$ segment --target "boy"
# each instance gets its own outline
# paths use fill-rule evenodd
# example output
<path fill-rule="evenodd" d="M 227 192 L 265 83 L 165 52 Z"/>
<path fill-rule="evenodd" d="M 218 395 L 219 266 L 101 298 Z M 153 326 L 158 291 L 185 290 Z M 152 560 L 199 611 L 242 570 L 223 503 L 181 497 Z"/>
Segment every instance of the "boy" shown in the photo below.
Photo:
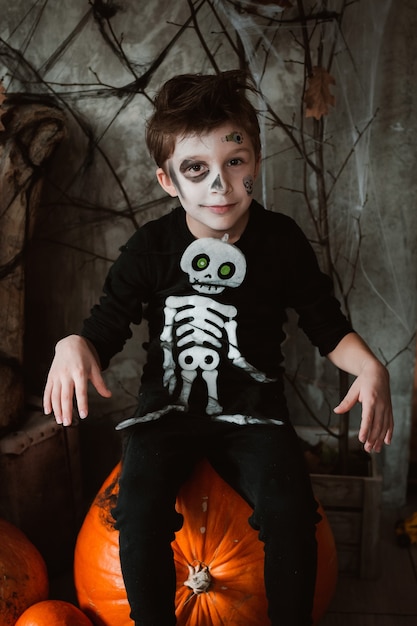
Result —
<path fill-rule="evenodd" d="M 319 516 L 304 462 L 284 399 L 281 348 L 286 307 L 293 307 L 299 315 L 299 323 L 316 347 L 336 365 L 357 377 L 336 413 L 346 412 L 359 400 L 363 406 L 359 437 L 367 451 L 378 451 L 391 441 L 393 424 L 387 371 L 347 322 L 333 296 L 329 279 L 320 272 L 314 253 L 303 234 L 289 217 L 264 210 L 251 196 L 260 165 L 261 153 L 257 115 L 246 94 L 252 89 L 240 71 L 230 71 L 215 75 L 182 75 L 165 83 L 155 101 L 155 109 L 147 128 L 147 146 L 158 167 L 156 176 L 163 189 L 182 204 L 169 214 L 142 227 L 128 241 L 106 279 L 103 296 L 85 323 L 80 336 L 73 335 L 58 342 L 45 390 L 44 412 L 54 412 L 57 423 L 70 425 L 74 393 L 81 418 L 88 416 L 86 383 L 90 380 L 103 397 L 112 395 L 99 373 L 130 336 L 130 324 L 148 319 L 149 341 L 137 409 L 133 417 L 117 426 L 126 431 L 119 499 L 114 513 L 120 534 L 120 559 L 132 617 L 137 626 L 174 626 L 175 571 L 170 544 L 182 522 L 174 507 L 177 492 L 199 458 L 206 456 L 218 472 L 250 503 L 254 511 L 249 521 L 265 545 L 265 584 L 272 626 L 306 626 L 310 624 L 316 571 L 315 525 Z"/>

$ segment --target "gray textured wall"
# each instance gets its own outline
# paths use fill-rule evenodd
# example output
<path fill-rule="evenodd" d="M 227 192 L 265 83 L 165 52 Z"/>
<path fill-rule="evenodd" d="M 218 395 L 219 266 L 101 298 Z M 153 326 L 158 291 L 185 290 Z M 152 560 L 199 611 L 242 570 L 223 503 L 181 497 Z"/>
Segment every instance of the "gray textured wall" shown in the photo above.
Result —
<path fill-rule="evenodd" d="M 176 73 L 234 68 L 246 58 L 265 98 L 259 102 L 264 135 L 263 174 L 256 195 L 268 208 L 291 214 L 314 240 L 313 222 L 306 208 L 306 197 L 317 211 L 316 180 L 297 151 L 296 142 L 303 136 L 307 146 L 314 146 L 311 122 L 300 115 L 303 78 L 302 33 L 295 8 L 281 14 L 277 6 L 251 2 L 197 2 L 191 15 L 189 2 L 88 2 L 84 0 L 38 3 L 16 0 L 13 4 L 0 0 L 2 15 L 0 30 L 0 74 L 8 91 L 52 96 L 67 113 L 69 134 L 47 174 L 44 196 L 28 256 L 26 343 L 27 391 L 40 394 L 57 338 L 79 329 L 80 323 L 100 293 L 102 281 L 120 246 L 138 225 L 170 209 L 172 202 L 158 187 L 144 144 L 144 122 L 150 110 L 150 100 L 162 82 Z M 312 34 L 312 56 L 317 61 L 319 33 L 322 37 L 325 59 L 331 57 L 336 102 L 325 122 L 326 185 L 329 191 L 328 208 L 333 264 L 340 282 L 338 290 L 355 326 L 390 369 L 396 421 L 395 442 L 383 456 L 385 502 L 398 505 L 405 500 L 416 323 L 415 115 L 416 95 L 415 73 L 417 9 L 411 0 L 361 0 L 346 7 L 340 35 L 334 20 L 321 21 Z M 337 398 L 337 381 L 331 368 L 301 338 L 295 339 L 292 323 L 286 348 L 290 373 L 298 372 L 298 385 L 314 412 L 326 421 Z M 101 425 L 130 414 L 143 358 L 137 342 L 131 341 L 105 374 L 115 393 L 110 403 L 91 395 L 92 419 Z M 297 423 L 312 422 L 290 389 L 291 402 Z M 337 0 L 327 3 L 329 9 L 339 11 L 345 3 Z M 144 329 L 137 329 L 134 338 L 144 339 Z M 357 411 L 352 415 L 352 428 L 358 427 Z M 305 1 L 306 13 L 318 3 Z"/>

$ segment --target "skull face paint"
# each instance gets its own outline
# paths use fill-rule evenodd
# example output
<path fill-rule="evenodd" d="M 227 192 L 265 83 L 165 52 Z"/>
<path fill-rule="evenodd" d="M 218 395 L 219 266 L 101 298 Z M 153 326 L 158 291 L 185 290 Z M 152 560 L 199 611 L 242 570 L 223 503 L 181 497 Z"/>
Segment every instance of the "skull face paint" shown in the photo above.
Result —
<path fill-rule="evenodd" d="M 218 174 L 216 178 L 213 182 L 211 186 L 211 188 L 212 190 L 221 191 L 223 190 L 223 185 L 219 175 Z"/>
<path fill-rule="evenodd" d="M 179 196 L 183 195 L 182 194 L 182 193 L 179 181 L 177 176 L 176 173 L 171 165 L 169 165 L 169 175 L 172 181 L 178 192 Z"/>
<path fill-rule="evenodd" d="M 172 196 L 178 196 L 185 211 L 188 228 L 195 237 L 220 237 L 225 233 L 229 233 L 231 242 L 237 241 L 245 228 L 249 215 L 248 210 L 251 203 L 251 190 L 259 168 L 259 159 L 256 158 L 254 149 L 249 137 L 231 129 L 230 123 L 226 123 L 204 135 L 186 135 L 176 141 L 174 152 L 165 165 L 165 171 L 160 168 L 157 173 L 158 179 L 163 188 Z"/>

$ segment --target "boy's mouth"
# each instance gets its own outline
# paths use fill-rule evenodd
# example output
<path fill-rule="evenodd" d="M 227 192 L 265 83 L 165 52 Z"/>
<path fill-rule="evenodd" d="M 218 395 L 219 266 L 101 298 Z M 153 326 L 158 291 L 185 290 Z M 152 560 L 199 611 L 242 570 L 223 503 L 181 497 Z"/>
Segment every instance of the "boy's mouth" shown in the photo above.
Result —
<path fill-rule="evenodd" d="M 231 204 L 227 204 L 225 205 L 203 205 L 203 207 L 208 209 L 212 212 L 221 215 L 226 213 L 235 205 Z"/>

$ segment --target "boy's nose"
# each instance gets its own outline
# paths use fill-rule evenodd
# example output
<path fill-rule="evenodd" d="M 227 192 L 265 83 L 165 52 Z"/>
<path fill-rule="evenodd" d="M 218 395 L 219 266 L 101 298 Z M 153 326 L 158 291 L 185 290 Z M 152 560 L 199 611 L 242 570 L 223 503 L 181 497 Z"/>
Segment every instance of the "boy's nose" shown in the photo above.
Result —
<path fill-rule="evenodd" d="M 221 173 L 218 173 L 211 185 L 209 190 L 217 192 L 224 193 L 226 192 L 228 187 L 227 183 L 220 174 Z"/>

